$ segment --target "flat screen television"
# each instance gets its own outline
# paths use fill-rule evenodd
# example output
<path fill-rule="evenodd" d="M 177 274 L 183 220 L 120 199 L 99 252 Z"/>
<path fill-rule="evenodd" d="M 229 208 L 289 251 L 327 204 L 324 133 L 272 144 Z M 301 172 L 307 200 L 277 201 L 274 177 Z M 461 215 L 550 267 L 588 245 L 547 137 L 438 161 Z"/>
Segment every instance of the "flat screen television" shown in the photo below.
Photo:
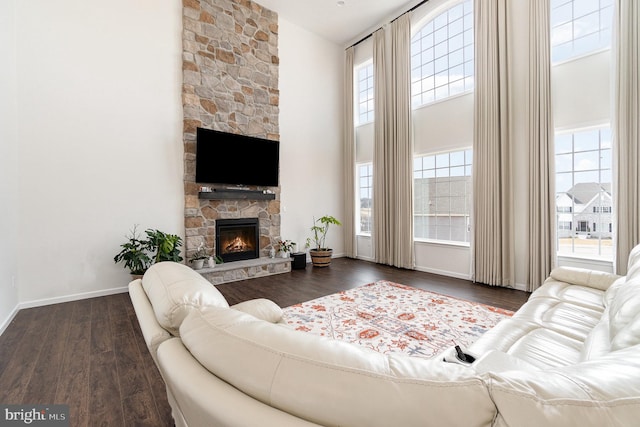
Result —
<path fill-rule="evenodd" d="M 197 128 L 196 155 L 196 183 L 203 183 L 254 186 L 278 186 L 279 168 L 279 142 L 265 139 L 201 128 Z"/>

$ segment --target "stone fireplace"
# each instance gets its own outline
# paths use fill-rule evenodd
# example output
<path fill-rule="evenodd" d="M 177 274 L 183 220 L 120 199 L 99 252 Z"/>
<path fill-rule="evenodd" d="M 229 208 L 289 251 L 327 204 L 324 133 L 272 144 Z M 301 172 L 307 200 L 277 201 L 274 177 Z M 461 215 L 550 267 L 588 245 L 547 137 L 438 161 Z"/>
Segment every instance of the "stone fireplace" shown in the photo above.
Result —
<path fill-rule="evenodd" d="M 220 245 L 216 222 L 254 217 L 258 219 L 257 256 L 265 258 L 280 239 L 280 187 L 269 187 L 271 199 L 237 199 L 213 200 L 202 196 L 199 192 L 200 185 L 222 187 L 195 181 L 196 128 L 200 127 L 279 141 L 279 100 L 278 18 L 276 13 L 249 0 L 183 0 L 183 82 L 182 89 L 183 115 L 185 222 L 185 247 L 187 260 L 202 243 L 209 252 L 220 254 Z M 253 190 L 263 190 L 263 188 L 249 188 Z"/>
<path fill-rule="evenodd" d="M 220 257 L 226 262 L 250 259 L 259 258 L 260 254 L 259 245 L 259 218 L 241 218 L 239 219 L 216 220 L 216 245 L 215 254 Z"/>

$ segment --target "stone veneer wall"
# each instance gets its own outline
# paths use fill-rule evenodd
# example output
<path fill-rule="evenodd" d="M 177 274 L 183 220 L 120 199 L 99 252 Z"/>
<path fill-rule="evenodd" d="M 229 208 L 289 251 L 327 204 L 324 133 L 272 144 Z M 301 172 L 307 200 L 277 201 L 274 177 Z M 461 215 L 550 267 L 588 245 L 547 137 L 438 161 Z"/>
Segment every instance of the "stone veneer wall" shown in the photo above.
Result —
<path fill-rule="evenodd" d="M 198 200 L 199 185 L 195 181 L 195 168 L 196 128 L 201 127 L 270 139 L 279 141 L 278 40 L 277 14 L 249 0 L 183 0 L 183 96 L 185 172 L 184 176 L 186 253 L 188 259 L 201 242 L 210 250 L 215 247 L 215 219 L 257 217 L 260 221 L 260 238 L 261 256 L 266 256 L 270 248 L 275 247 L 280 237 L 280 188 L 270 188 L 276 195 L 276 200 Z"/>

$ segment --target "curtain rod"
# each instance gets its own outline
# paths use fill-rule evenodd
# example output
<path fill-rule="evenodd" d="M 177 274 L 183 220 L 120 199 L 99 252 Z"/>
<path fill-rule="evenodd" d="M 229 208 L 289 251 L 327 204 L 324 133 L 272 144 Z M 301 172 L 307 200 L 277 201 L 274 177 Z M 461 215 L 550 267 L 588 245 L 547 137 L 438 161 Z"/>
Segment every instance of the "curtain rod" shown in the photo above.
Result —
<path fill-rule="evenodd" d="M 423 0 L 408 10 L 397 17 L 391 20 L 390 22 L 393 22 L 398 19 L 403 15 L 411 12 L 429 1 L 430 0 Z M 380 27 L 369 34 L 365 36 L 347 48 L 348 49 L 357 45 L 364 41 L 373 35 L 373 33 L 383 27 Z"/>

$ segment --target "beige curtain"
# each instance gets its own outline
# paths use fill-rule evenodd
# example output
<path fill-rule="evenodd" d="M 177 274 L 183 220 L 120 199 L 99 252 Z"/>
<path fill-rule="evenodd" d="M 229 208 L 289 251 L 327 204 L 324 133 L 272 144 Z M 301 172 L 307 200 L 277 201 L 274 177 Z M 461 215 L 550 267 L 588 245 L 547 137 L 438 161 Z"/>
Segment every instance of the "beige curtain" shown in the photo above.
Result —
<path fill-rule="evenodd" d="M 555 241 L 555 209 L 554 156 L 553 141 L 554 135 L 551 105 L 550 62 L 550 5 L 548 0 L 530 0 L 529 5 L 530 26 L 529 41 L 529 192 L 529 210 L 528 214 L 529 234 L 528 278 L 527 291 L 532 291 L 538 288 L 548 276 L 555 263 L 556 254 Z"/>
<path fill-rule="evenodd" d="M 474 281 L 491 285 L 506 286 L 514 286 L 514 245 L 511 155 L 508 122 L 508 90 L 507 25 L 506 0 L 475 0 L 475 88 L 473 186 L 474 191 L 473 214 L 474 219 L 472 251 L 473 275 Z"/>
<path fill-rule="evenodd" d="M 626 275 L 629 251 L 640 242 L 640 122 L 640 57 L 640 3 L 636 0 L 618 0 L 614 26 L 617 30 L 614 49 L 615 61 L 614 117 L 613 124 L 614 166 L 614 208 L 617 218 L 615 230 L 616 254 L 616 274 Z"/>
<path fill-rule="evenodd" d="M 411 114 L 411 92 L 410 45 L 411 41 L 410 26 L 410 14 L 404 14 L 391 24 L 391 39 L 392 83 L 390 101 L 388 158 L 390 161 L 388 167 L 388 179 L 392 188 L 391 199 L 392 208 L 389 212 L 392 216 L 389 223 L 394 228 L 391 234 L 392 242 L 392 257 L 390 264 L 402 268 L 414 269 L 413 218 L 413 150 Z"/>
<path fill-rule="evenodd" d="M 403 268 L 414 268 L 413 241 L 413 147 L 411 135 L 410 72 L 410 14 L 405 14 L 392 22 L 389 28 L 390 53 L 387 57 L 386 44 L 387 36 L 384 29 L 374 32 L 375 135 L 374 162 L 374 203 L 374 232 L 373 236 L 376 262 Z"/>
<path fill-rule="evenodd" d="M 374 111 L 374 142 L 373 165 L 373 231 L 372 236 L 375 262 L 387 264 L 391 258 L 391 248 L 389 243 L 391 239 L 391 229 L 389 223 L 390 216 L 388 211 L 390 205 L 386 166 L 386 145 L 387 135 L 386 73 L 385 34 L 382 28 L 373 33 L 373 45 L 374 91 L 375 100 Z"/>
<path fill-rule="evenodd" d="M 345 73 L 344 77 L 345 99 L 345 114 L 344 135 L 343 139 L 344 147 L 344 181 L 345 185 L 344 198 L 344 219 L 343 224 L 345 236 L 345 253 L 347 257 L 355 258 L 357 254 L 356 229 L 356 213 L 355 209 L 356 191 L 356 161 L 354 117 L 354 56 L 355 50 L 353 46 L 346 50 L 345 55 Z"/>

